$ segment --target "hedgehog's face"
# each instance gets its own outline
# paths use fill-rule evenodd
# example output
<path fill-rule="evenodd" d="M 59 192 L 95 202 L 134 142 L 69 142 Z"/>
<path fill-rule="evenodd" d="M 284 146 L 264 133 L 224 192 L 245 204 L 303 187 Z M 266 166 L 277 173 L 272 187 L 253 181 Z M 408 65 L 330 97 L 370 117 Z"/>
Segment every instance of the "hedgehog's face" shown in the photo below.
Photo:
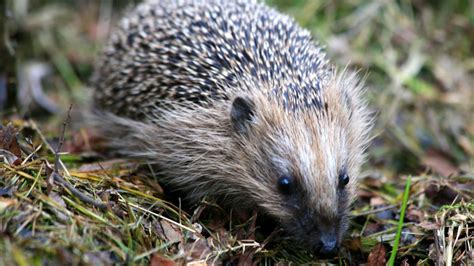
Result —
<path fill-rule="evenodd" d="M 343 91 L 334 89 L 321 96 L 326 104 L 323 110 L 310 110 L 297 114 L 277 109 L 274 104 L 243 98 L 235 99 L 231 115 L 235 130 L 241 135 L 244 152 L 251 153 L 247 165 L 255 183 L 249 188 L 251 196 L 255 202 L 278 221 L 292 239 L 317 254 L 332 254 L 337 251 L 347 227 L 347 212 L 355 192 L 358 171 L 363 159 L 363 150 L 366 139 L 366 116 L 363 109 L 348 105 L 355 103 L 341 101 L 343 95 L 336 94 Z"/>
<path fill-rule="evenodd" d="M 291 215 L 281 220 L 281 222 L 290 236 L 302 245 L 310 248 L 312 252 L 328 255 L 333 254 L 337 251 L 347 227 L 347 212 L 351 201 L 354 195 L 358 169 L 349 159 L 353 152 L 346 139 L 347 132 L 345 128 L 325 126 L 328 130 L 320 129 L 320 132 L 314 131 L 310 134 L 304 131 L 312 127 L 308 125 L 304 127 L 304 123 L 300 122 L 296 124 L 290 134 L 297 137 L 291 145 L 286 147 L 287 151 L 276 155 L 275 162 L 277 190 L 275 190 L 281 199 L 280 210 Z M 298 132 L 302 128 L 306 128 Z"/>

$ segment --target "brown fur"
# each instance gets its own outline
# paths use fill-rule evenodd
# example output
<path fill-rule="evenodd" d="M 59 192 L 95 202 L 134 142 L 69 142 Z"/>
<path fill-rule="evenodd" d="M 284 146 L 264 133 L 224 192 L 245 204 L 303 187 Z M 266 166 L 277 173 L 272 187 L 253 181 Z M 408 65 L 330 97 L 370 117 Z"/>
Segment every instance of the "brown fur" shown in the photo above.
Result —
<path fill-rule="evenodd" d="M 306 200 L 301 208 L 308 208 L 318 216 L 332 222 L 337 219 L 341 219 L 340 226 L 342 232 L 346 226 L 346 217 L 338 217 L 342 209 L 348 209 L 356 191 L 359 168 L 364 159 L 363 152 L 368 140 L 369 119 L 365 104 L 360 98 L 361 86 L 355 75 L 342 74 L 331 82 L 331 88 L 324 91 L 324 98 L 330 108 L 320 112 L 305 112 L 291 113 L 280 108 L 274 108 L 277 104 L 259 91 L 252 91 L 242 94 L 252 98 L 258 107 L 256 117 L 248 136 L 243 137 L 236 134 L 232 128 L 229 116 L 231 101 L 216 101 L 211 107 L 194 106 L 190 108 L 189 104 L 173 104 L 174 108 L 162 111 L 161 116 L 153 116 L 144 121 L 139 121 L 107 113 L 95 114 L 96 128 L 101 129 L 103 135 L 108 137 L 113 148 L 128 156 L 145 160 L 158 166 L 165 183 L 186 192 L 187 198 L 190 202 L 199 202 L 203 197 L 211 195 L 223 204 L 240 208 L 256 208 L 274 217 L 283 224 L 295 218 L 294 212 L 283 204 L 287 200 L 277 191 L 276 182 L 281 173 L 290 169 L 303 185 Z M 346 187 L 347 199 L 343 204 L 338 204 L 337 177 L 339 169 L 344 162 L 351 180 Z M 341 100 L 345 91 L 351 99 L 349 107 Z"/>
<path fill-rule="evenodd" d="M 124 87 L 119 90 L 122 96 L 115 96 L 112 88 L 124 82 L 113 81 L 121 76 L 113 73 L 115 66 L 110 50 L 95 75 L 97 108 L 103 110 L 94 112 L 90 119 L 103 135 L 108 137 L 113 148 L 128 156 L 141 159 L 157 165 L 165 183 L 185 192 L 190 202 L 197 202 L 206 196 L 211 196 L 224 205 L 242 208 L 255 208 L 272 217 L 283 226 L 294 240 L 317 252 L 328 232 L 336 237 L 338 246 L 347 227 L 347 211 L 355 194 L 360 166 L 364 159 L 364 150 L 368 141 L 370 120 L 366 105 L 361 96 L 363 86 L 355 74 L 339 73 L 322 64 L 320 72 L 311 74 L 304 63 L 300 66 L 306 80 L 301 81 L 297 68 L 292 75 L 285 73 L 282 80 L 260 80 L 245 72 L 237 82 L 223 83 L 217 73 L 207 70 L 219 89 L 219 98 L 206 98 L 206 102 L 178 101 L 170 97 L 160 98 L 155 107 L 148 103 L 140 118 L 130 114 L 126 103 L 134 101 L 133 95 L 143 95 L 132 93 L 133 88 Z M 253 107 L 253 112 L 250 120 L 242 124 L 242 132 L 238 132 L 231 118 L 233 103 L 238 96 L 249 100 Z M 278 180 L 283 175 L 294 176 L 298 188 L 297 192 L 289 196 L 281 193 L 278 188 Z M 294 84 L 305 86 L 313 80 L 320 89 L 305 93 L 289 89 Z M 315 55 L 315 60 L 322 58 L 317 47 L 305 41 L 301 46 L 308 50 L 308 56 Z M 341 188 L 339 175 L 346 171 L 351 180 L 345 187 Z M 153 95 L 153 90 L 160 90 L 159 83 L 154 87 L 147 87 L 148 95 Z M 303 105 L 303 100 L 318 100 L 315 106 Z M 153 84 L 153 76 L 146 77 L 144 84 Z M 184 75 L 179 82 L 193 82 Z M 271 11 L 279 20 L 288 18 Z M 260 64 L 260 70 L 272 76 L 270 69 L 262 69 Z M 267 7 L 259 6 L 262 12 L 270 12 Z M 290 96 L 282 100 L 285 91 L 290 92 Z M 130 117 L 121 116 L 121 112 Z"/>

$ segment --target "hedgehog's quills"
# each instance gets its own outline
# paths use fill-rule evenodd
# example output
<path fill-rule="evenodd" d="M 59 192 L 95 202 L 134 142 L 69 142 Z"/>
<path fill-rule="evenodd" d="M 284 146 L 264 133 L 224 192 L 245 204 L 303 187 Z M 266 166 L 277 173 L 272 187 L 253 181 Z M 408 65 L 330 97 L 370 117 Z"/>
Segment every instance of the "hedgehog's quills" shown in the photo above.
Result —
<path fill-rule="evenodd" d="M 116 150 L 131 157 L 143 158 L 157 165 L 167 185 L 185 192 L 190 202 L 197 202 L 204 196 L 212 195 L 225 206 L 237 208 L 255 208 L 275 219 L 296 242 L 316 253 L 332 253 L 337 250 L 347 226 L 347 211 L 354 194 L 365 147 L 368 141 L 369 116 L 364 102 L 361 98 L 362 85 L 354 74 L 338 73 L 328 64 L 323 52 L 312 40 L 309 32 L 299 27 L 293 20 L 262 4 L 245 1 L 162 1 L 143 3 L 123 18 L 119 26 L 113 33 L 93 76 L 95 116 L 91 119 Z"/>

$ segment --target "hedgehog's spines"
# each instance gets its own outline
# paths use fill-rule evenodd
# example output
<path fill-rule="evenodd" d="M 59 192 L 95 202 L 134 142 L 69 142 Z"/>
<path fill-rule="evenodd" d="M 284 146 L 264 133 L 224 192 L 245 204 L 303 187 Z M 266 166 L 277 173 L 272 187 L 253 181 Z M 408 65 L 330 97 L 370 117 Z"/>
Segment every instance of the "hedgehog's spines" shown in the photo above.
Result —
<path fill-rule="evenodd" d="M 149 112 L 152 105 L 160 105 L 161 99 L 173 99 L 203 103 L 221 98 L 229 98 L 228 87 L 237 87 L 243 83 L 251 81 L 254 85 L 250 89 L 265 89 L 270 97 L 278 97 L 283 107 L 292 110 L 321 105 L 318 95 L 320 88 L 325 86 L 331 75 L 323 52 L 314 44 L 308 31 L 300 29 L 293 20 L 262 4 L 244 1 L 189 1 L 174 3 L 152 1 L 141 5 L 124 19 L 112 36 L 106 52 L 107 56 L 99 67 L 93 80 L 96 86 L 95 99 L 99 104 L 113 112 L 125 112 L 131 117 L 143 112 Z"/>
<path fill-rule="evenodd" d="M 112 35 L 93 77 L 94 95 L 94 107 L 101 110 L 90 118 L 116 150 L 130 157 L 142 159 L 157 166 L 157 172 L 169 186 L 185 191 L 189 202 L 195 203 L 204 196 L 210 196 L 220 203 L 235 208 L 256 209 L 278 221 L 296 241 L 315 252 L 320 249 L 323 236 L 333 245 L 339 245 L 347 225 L 347 210 L 355 192 L 359 170 L 368 138 L 369 121 L 367 108 L 361 98 L 362 85 L 354 74 L 339 73 L 328 63 L 324 53 L 313 41 L 308 31 L 300 28 L 294 20 L 256 1 L 195 0 L 157 0 L 141 4 L 124 18 Z M 278 189 L 278 179 L 283 176 L 289 176 L 296 182 L 293 194 L 283 193 Z M 349 182 L 342 187 L 338 181 L 341 174 L 349 175 Z"/>

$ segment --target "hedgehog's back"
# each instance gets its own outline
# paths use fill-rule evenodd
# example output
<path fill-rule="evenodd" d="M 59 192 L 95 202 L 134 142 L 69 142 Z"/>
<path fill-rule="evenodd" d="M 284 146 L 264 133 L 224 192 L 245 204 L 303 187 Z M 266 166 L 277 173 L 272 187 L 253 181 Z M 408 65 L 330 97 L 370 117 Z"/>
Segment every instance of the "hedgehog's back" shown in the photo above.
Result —
<path fill-rule="evenodd" d="M 309 32 L 300 28 L 293 20 L 261 4 L 244 1 L 194 1 L 189 0 L 176 3 L 172 1 L 161 1 L 141 4 L 124 18 L 117 29 L 113 32 L 101 60 L 96 69 L 93 79 L 95 106 L 121 115 L 135 117 L 144 112 L 154 112 L 168 100 L 189 101 L 200 104 L 208 104 L 217 99 L 227 99 L 240 90 L 265 89 L 271 95 L 278 97 L 285 108 L 293 109 L 308 105 L 320 105 L 319 91 L 328 80 L 330 73 L 321 50 L 312 42 Z"/>

